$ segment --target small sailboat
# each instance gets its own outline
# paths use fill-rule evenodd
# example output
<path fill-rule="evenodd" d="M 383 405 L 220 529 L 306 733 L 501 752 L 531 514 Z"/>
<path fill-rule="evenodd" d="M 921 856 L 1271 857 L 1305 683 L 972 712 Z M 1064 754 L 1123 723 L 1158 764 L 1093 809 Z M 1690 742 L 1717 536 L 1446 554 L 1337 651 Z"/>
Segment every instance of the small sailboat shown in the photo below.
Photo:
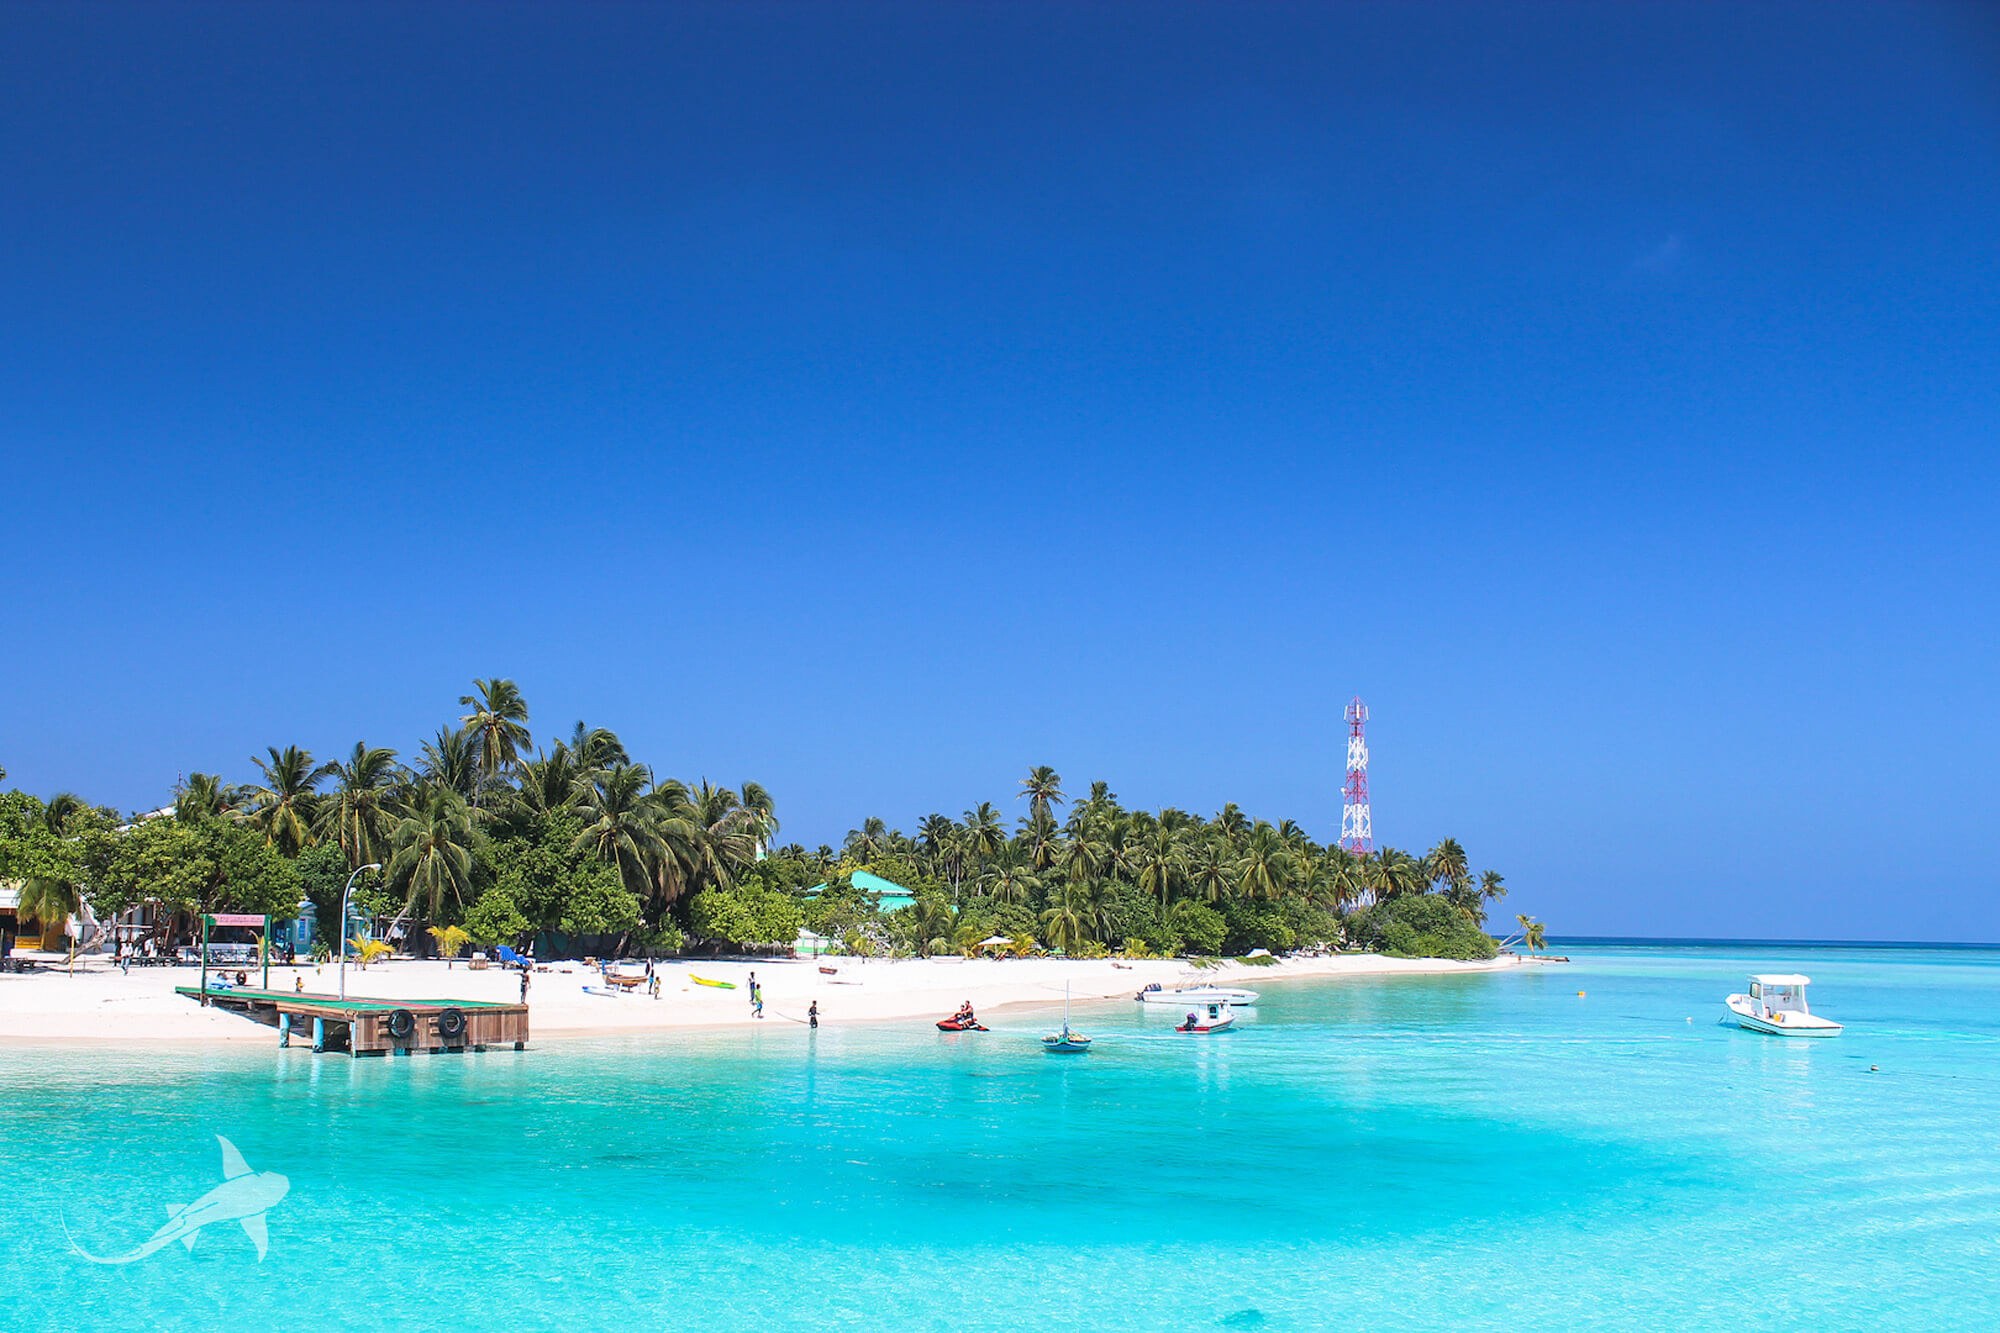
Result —
<path fill-rule="evenodd" d="M 1085 1053 L 1089 1049 L 1091 1038 L 1072 1029 L 1069 1022 L 1070 1012 L 1070 990 L 1066 982 L 1064 1016 L 1061 1031 L 1043 1036 L 1044 1050 L 1049 1053 Z"/>
<path fill-rule="evenodd" d="M 1795 974 L 1760 974 L 1749 977 L 1749 993 L 1728 995 L 1725 1002 L 1739 1027 L 1771 1035 L 1806 1037 L 1830 1037 L 1842 1032 L 1841 1024 L 1810 1012 L 1804 994 L 1810 978 Z"/>

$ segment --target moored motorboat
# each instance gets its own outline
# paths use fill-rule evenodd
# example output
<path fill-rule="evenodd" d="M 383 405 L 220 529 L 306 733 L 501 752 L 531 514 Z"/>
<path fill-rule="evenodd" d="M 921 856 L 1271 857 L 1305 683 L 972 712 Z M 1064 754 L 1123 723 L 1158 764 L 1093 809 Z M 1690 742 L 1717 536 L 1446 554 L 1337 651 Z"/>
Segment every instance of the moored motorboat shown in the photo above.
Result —
<path fill-rule="evenodd" d="M 1212 1033 L 1227 1030 L 1233 1026 L 1236 1019 L 1229 1001 L 1209 1001 L 1189 1011 L 1184 1021 L 1174 1029 L 1178 1032 L 1192 1034 Z"/>
<path fill-rule="evenodd" d="M 1239 1007 L 1255 1006 L 1259 997 L 1257 992 L 1245 989 L 1214 986 L 1198 986 L 1164 990 L 1158 983 L 1152 983 L 1135 995 L 1135 1000 L 1142 1003 L 1173 1004 L 1183 1006 L 1222 1002 Z"/>
<path fill-rule="evenodd" d="M 1803 1037 L 1832 1037 L 1842 1032 L 1842 1024 L 1810 1012 L 1804 993 L 1811 978 L 1796 974 L 1759 974 L 1750 977 L 1748 994 L 1730 994 L 1724 1001 L 1739 1027 L 1771 1035 Z"/>

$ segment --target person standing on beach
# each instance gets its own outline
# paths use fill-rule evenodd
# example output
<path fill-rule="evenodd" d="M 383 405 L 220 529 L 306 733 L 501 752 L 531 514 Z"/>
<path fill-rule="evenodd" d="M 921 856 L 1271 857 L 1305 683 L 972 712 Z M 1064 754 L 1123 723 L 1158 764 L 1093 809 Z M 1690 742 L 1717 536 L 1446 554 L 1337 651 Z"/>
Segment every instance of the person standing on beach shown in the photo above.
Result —
<path fill-rule="evenodd" d="M 819 1023 L 819 1008 L 816 999 L 810 1003 L 808 1013 L 809 1028 L 817 1029 Z"/>
<path fill-rule="evenodd" d="M 530 969 L 525 965 L 521 968 L 520 985 L 520 1003 L 526 1005 L 530 983 Z"/>
<path fill-rule="evenodd" d="M 750 1003 L 753 1017 L 762 1019 L 763 1014 L 763 1001 L 761 988 L 756 979 L 755 973 L 751 972 L 748 982 Z"/>

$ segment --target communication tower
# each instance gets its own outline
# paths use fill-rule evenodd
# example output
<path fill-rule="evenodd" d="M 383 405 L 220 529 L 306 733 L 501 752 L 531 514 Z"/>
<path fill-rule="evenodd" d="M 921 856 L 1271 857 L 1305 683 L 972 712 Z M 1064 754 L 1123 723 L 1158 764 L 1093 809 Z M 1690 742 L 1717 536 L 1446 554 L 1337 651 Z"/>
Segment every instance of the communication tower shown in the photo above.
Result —
<path fill-rule="evenodd" d="M 1369 709 L 1357 695 L 1346 707 L 1345 715 L 1348 726 L 1345 778 L 1340 841 L 1344 849 L 1356 856 L 1367 856 L 1373 851 L 1372 824 L 1368 786 L 1368 750 L 1365 738 L 1365 725 L 1369 717 Z"/>

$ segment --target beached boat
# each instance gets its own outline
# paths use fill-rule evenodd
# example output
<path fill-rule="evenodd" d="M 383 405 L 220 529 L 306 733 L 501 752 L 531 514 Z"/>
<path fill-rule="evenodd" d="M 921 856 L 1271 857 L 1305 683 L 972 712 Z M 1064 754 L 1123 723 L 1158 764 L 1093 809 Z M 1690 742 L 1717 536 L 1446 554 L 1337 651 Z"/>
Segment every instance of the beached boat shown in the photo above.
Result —
<path fill-rule="evenodd" d="M 1154 982 L 1136 994 L 1134 999 L 1142 1003 L 1172 1004 L 1184 1007 L 1217 1002 L 1224 1002 L 1237 1007 L 1255 1006 L 1259 997 L 1257 992 L 1244 989 L 1213 986 L 1198 986 L 1173 989 L 1164 989 Z"/>
<path fill-rule="evenodd" d="M 695 984 L 708 987 L 724 989 L 736 989 L 735 983 L 724 981 L 704 978 L 690 974 L 690 978 Z"/>
<path fill-rule="evenodd" d="M 1063 1024 L 1059 1032 L 1047 1034 L 1042 1039 L 1045 1051 L 1049 1053 L 1086 1053 L 1090 1046 L 1091 1038 L 1072 1029 L 1069 1022 L 1070 1010 L 1070 990 L 1066 983 Z"/>
<path fill-rule="evenodd" d="M 1804 1037 L 1832 1037 L 1843 1031 L 1841 1024 L 1810 1012 L 1805 995 L 1810 978 L 1795 974 L 1761 974 L 1750 976 L 1748 994 L 1729 994 L 1725 1003 L 1739 1027 L 1772 1035 Z"/>
<path fill-rule="evenodd" d="M 1189 1011 L 1184 1021 L 1175 1028 L 1178 1033 L 1201 1034 L 1225 1031 L 1233 1026 L 1236 1018 L 1228 1001 L 1211 1001 Z"/>

